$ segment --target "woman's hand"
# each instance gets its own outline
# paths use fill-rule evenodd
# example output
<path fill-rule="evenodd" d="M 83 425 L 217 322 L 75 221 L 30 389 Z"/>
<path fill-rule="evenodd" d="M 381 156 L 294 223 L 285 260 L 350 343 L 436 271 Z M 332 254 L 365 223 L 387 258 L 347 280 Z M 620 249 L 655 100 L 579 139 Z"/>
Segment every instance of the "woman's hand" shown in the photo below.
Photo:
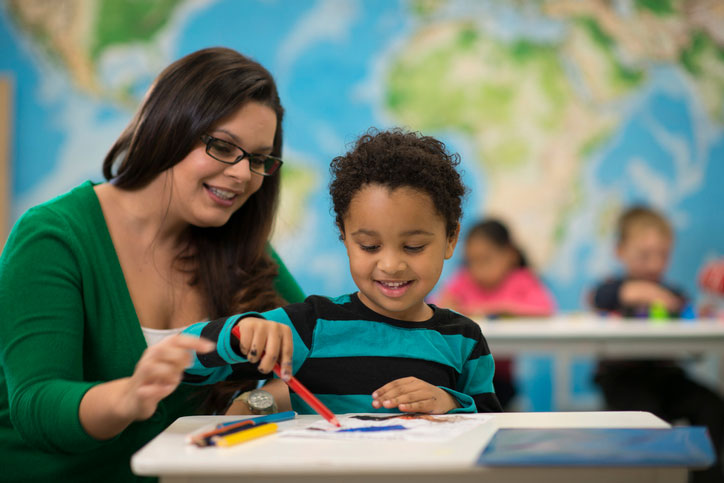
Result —
<path fill-rule="evenodd" d="M 460 407 L 456 399 L 448 392 L 415 377 L 408 377 L 395 380 L 381 387 L 372 394 L 373 400 L 372 405 L 376 408 L 397 408 L 403 412 L 417 412 L 435 414 L 444 414 L 453 409 Z"/>
<path fill-rule="evenodd" d="M 81 424 L 89 435 L 100 440 L 112 438 L 120 433 L 133 422 L 147 419 L 153 415 L 160 400 L 167 396 L 176 389 L 180 382 L 184 371 L 192 362 L 191 350 L 201 353 L 209 352 L 215 348 L 214 343 L 206 339 L 183 335 L 176 335 L 167 338 L 145 350 L 136 365 L 132 376 L 111 381 L 94 386 L 86 392 L 81 401 L 79 411 L 79 417 Z"/>
<path fill-rule="evenodd" d="M 239 330 L 240 350 L 251 363 L 259 362 L 258 368 L 261 373 L 270 373 L 278 361 L 281 367 L 280 377 L 286 381 L 291 377 L 293 346 L 292 330 L 286 325 L 264 319 L 252 317 L 245 317 L 238 322 L 237 326 Z"/>
<path fill-rule="evenodd" d="M 181 382 L 184 370 L 192 363 L 192 351 L 200 353 L 210 352 L 215 348 L 215 344 L 210 340 L 186 335 L 176 335 L 167 338 L 145 350 L 137 364 L 133 374 L 128 381 L 127 392 L 120 405 L 120 412 L 127 414 L 135 420 L 143 420 L 149 418 L 155 411 L 159 401 L 172 393 Z"/>

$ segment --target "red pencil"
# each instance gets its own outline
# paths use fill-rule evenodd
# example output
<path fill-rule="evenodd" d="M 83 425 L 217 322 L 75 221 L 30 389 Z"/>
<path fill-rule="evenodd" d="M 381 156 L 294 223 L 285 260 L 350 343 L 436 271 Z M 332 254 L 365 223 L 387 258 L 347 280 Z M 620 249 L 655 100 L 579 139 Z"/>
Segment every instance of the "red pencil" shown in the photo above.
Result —
<path fill-rule="evenodd" d="M 242 427 L 248 426 L 250 427 L 255 425 L 254 419 L 249 419 L 247 420 L 241 421 L 234 424 L 212 430 L 204 433 L 192 435 L 188 437 L 188 441 L 197 445 L 198 446 L 208 446 L 212 437 L 218 435 L 235 430 Z"/>
<path fill-rule="evenodd" d="M 297 379 L 293 375 L 287 382 L 288 386 L 296 393 L 310 406 L 319 414 L 325 418 L 329 422 L 338 427 L 342 427 L 333 413 Z M 276 363 L 273 370 L 274 370 L 275 374 L 281 378 L 281 370 L 280 365 Z"/>
<path fill-rule="evenodd" d="M 338 427 L 342 427 L 333 413 L 297 379 L 293 376 L 285 383 L 296 393 L 315 411 L 322 416 L 325 420 Z M 281 368 L 279 364 L 275 363 L 273 370 L 276 375 L 281 378 Z M 237 324 L 231 331 L 233 335 L 240 339 L 240 331 Z"/>

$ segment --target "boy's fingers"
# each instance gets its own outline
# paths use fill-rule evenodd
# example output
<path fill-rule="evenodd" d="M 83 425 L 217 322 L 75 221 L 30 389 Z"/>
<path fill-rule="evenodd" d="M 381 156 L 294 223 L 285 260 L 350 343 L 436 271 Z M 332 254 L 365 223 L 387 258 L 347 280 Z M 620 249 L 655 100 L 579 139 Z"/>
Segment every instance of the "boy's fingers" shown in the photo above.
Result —
<path fill-rule="evenodd" d="M 253 329 L 246 326 L 248 324 L 243 324 L 241 323 L 248 320 L 243 318 L 242 321 L 238 323 L 239 329 L 239 338 L 240 348 L 242 355 L 248 359 L 254 333 Z"/>
<path fill-rule="evenodd" d="M 417 379 L 413 377 L 407 377 L 405 378 L 401 378 L 390 382 L 373 392 L 372 397 L 376 399 L 381 399 L 384 397 L 393 397 L 400 393 L 405 392 L 404 387 L 416 381 Z"/>
<path fill-rule="evenodd" d="M 428 391 L 420 390 L 416 390 L 406 393 L 402 394 L 394 398 L 393 398 L 396 404 L 412 403 L 413 402 L 431 399 L 435 398 Z"/>
<path fill-rule="evenodd" d="M 292 376 L 293 341 L 291 329 L 287 325 L 283 326 L 282 336 L 281 359 L 280 363 L 281 369 L 281 378 L 286 381 Z"/>
<path fill-rule="evenodd" d="M 434 411 L 434 405 L 435 401 L 431 399 L 421 401 L 417 401 L 409 403 L 400 404 L 398 407 L 399 410 L 403 412 L 419 412 L 428 413 Z"/>
<path fill-rule="evenodd" d="M 264 351 L 258 367 L 258 370 L 263 373 L 270 373 L 274 366 L 277 361 L 281 345 L 281 335 L 270 333 L 266 340 Z"/>
<path fill-rule="evenodd" d="M 419 401 L 422 401 L 435 398 L 428 391 L 420 390 L 412 390 L 414 391 L 402 393 L 394 397 L 386 397 L 380 398 L 382 405 L 387 408 L 391 408 L 399 406 L 401 404 L 407 404 Z"/>
<path fill-rule="evenodd" d="M 255 363 L 260 360 L 266 344 L 268 335 L 265 327 L 263 326 L 255 325 L 251 339 L 249 349 L 246 357 L 250 362 Z"/>

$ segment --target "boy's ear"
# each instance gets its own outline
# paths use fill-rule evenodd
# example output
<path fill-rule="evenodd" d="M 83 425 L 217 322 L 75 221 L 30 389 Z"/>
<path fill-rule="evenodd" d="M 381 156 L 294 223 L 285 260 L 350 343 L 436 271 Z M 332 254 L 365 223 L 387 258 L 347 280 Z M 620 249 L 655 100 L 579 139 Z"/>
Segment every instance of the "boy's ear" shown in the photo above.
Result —
<path fill-rule="evenodd" d="M 460 224 L 458 223 L 455 228 L 454 233 L 449 236 L 447 240 L 446 248 L 445 253 L 445 258 L 446 260 L 451 258 L 453 254 L 459 237 L 460 229 Z"/>
<path fill-rule="evenodd" d="M 339 239 L 344 242 L 345 240 L 344 228 L 342 224 L 338 223 L 335 224 L 337 225 L 339 232 Z"/>

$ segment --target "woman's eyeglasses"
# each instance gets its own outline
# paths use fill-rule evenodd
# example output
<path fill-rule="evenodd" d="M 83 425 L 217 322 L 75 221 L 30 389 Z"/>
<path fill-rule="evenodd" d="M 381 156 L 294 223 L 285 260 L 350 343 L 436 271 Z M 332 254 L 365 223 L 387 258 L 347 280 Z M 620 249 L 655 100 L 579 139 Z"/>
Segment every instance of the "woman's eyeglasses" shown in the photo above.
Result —
<path fill-rule="evenodd" d="M 229 142 L 205 134 L 200 136 L 201 140 L 206 144 L 206 153 L 215 159 L 223 163 L 232 165 L 241 161 L 245 158 L 249 160 L 249 168 L 253 172 L 263 176 L 271 176 L 280 168 L 283 163 L 281 159 L 269 155 L 249 153 L 241 147 Z"/>

